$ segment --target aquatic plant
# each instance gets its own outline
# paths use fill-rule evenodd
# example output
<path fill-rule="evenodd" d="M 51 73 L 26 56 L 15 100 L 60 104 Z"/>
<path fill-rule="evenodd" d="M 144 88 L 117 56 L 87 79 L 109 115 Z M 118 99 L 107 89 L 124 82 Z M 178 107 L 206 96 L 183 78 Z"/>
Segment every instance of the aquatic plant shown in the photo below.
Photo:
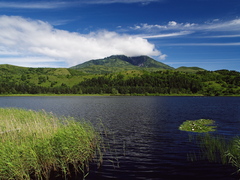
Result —
<path fill-rule="evenodd" d="M 200 135 L 196 137 L 199 144 L 200 145 L 202 154 L 201 153 L 202 158 L 207 159 L 211 162 L 216 162 L 224 164 L 227 164 L 228 162 L 228 158 L 226 155 L 227 152 L 230 147 L 231 146 L 232 146 L 230 142 L 226 140 L 223 136 L 217 135 L 214 136 L 208 133 L 205 134 L 201 136 Z"/>
<path fill-rule="evenodd" d="M 202 156 L 207 159 L 211 162 L 216 162 L 224 164 L 230 164 L 235 167 L 237 168 L 237 171 L 239 174 L 240 170 L 240 137 L 235 137 L 231 139 L 227 139 L 223 136 L 217 135 L 218 136 L 209 135 L 211 134 L 207 134 L 204 136 L 198 137 L 202 153 Z"/>
<path fill-rule="evenodd" d="M 52 114 L 42 111 L 38 112 L 29 110 L 17 109 L 6 109 L 0 108 L 0 179 L 4 180 L 7 179 L 26 180 L 35 179 L 39 180 L 46 179 L 50 179 L 53 174 L 62 176 L 66 179 L 73 171 L 80 174 L 85 175 L 88 164 L 97 154 L 101 154 L 101 139 L 99 134 L 95 130 L 90 123 L 84 122 L 78 122 L 71 118 L 63 117 L 59 118 Z"/>
<path fill-rule="evenodd" d="M 216 122 L 215 121 L 208 119 L 201 119 L 197 120 L 188 120 L 184 122 L 179 126 L 179 130 L 192 132 L 196 132 L 201 133 L 206 132 L 215 131 L 215 129 L 217 127 L 212 125 Z"/>

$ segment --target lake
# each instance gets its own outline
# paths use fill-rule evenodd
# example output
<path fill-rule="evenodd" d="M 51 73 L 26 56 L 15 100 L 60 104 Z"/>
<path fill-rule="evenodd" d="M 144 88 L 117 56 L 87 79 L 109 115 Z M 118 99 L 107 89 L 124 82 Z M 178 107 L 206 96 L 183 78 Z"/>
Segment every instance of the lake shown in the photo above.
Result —
<path fill-rule="evenodd" d="M 142 96 L 56 96 L 43 96 L 41 97 L 0 97 L 0 107 L 13 107 L 37 110 L 44 110 L 47 112 L 51 112 L 57 115 L 72 116 L 79 120 L 84 119 L 92 122 L 94 126 L 98 127 L 101 122 L 108 131 L 107 142 L 110 149 L 105 152 L 104 160 L 102 165 L 99 170 L 93 163 L 90 168 L 90 174 L 85 178 L 91 180 L 95 179 L 106 180 L 111 179 L 124 180 L 128 179 L 133 180 L 139 179 L 174 180 L 184 179 L 205 180 L 232 180 L 239 179 L 239 175 L 233 173 L 237 170 L 233 167 L 216 163 L 211 163 L 205 160 L 193 161 L 188 160 L 188 155 L 199 150 L 195 143 L 189 141 L 189 133 L 177 129 L 186 120 L 195 120 L 203 118 L 215 120 L 217 125 L 217 131 L 212 134 L 220 134 L 229 137 L 240 135 L 240 97 L 176 97 Z"/>

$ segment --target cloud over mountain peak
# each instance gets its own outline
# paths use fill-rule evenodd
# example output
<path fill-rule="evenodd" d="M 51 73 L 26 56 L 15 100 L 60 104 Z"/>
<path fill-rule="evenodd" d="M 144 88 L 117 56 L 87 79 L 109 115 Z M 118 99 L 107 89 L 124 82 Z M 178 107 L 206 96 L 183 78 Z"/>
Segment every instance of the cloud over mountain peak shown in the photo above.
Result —
<path fill-rule="evenodd" d="M 13 56 L 16 64 L 17 56 L 19 57 L 19 62 L 26 58 L 32 57 L 41 61 L 41 58 L 46 64 L 46 59 L 49 60 L 63 62 L 68 66 L 84 62 L 90 59 L 101 58 L 115 54 L 124 54 L 128 56 L 136 56 L 141 55 L 158 56 L 161 58 L 167 57 L 160 52 L 160 51 L 156 49 L 154 45 L 148 42 L 146 39 L 139 37 L 103 30 L 87 34 L 83 34 L 57 29 L 46 22 L 24 18 L 16 16 L 0 16 L 0 54 L 1 62 L 10 61 Z"/>

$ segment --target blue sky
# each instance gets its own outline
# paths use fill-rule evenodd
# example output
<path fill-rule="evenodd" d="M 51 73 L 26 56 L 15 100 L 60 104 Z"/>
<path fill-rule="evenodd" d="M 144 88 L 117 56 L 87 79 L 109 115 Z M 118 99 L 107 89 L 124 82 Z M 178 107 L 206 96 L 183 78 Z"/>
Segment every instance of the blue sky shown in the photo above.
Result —
<path fill-rule="evenodd" d="M 169 65 L 175 68 L 182 66 L 197 66 L 209 70 L 213 70 L 226 69 L 240 71 L 240 0 L 50 0 L 20 0 L 16 1 L 10 0 L 0 0 L 0 64 L 10 64 L 28 67 L 70 67 L 92 59 L 98 59 L 113 55 L 122 54 L 129 56 L 147 55 L 159 61 Z"/>

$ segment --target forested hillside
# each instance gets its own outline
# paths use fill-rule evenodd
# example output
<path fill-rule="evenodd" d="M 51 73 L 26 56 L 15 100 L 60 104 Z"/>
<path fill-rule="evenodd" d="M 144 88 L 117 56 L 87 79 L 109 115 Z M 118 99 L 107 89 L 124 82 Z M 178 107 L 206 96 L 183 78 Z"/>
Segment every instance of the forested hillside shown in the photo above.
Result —
<path fill-rule="evenodd" d="M 91 79 L 92 75 L 87 75 L 80 71 L 75 70 L 66 68 L 31 68 L 21 67 L 9 65 L 0 65 L 0 94 L 25 94 L 29 93 L 30 94 L 47 93 L 51 92 L 52 93 L 61 93 L 61 87 L 70 87 L 82 81 L 85 76 L 90 77 Z"/>
<path fill-rule="evenodd" d="M 120 73 L 114 76 L 112 74 L 88 79 L 74 86 L 74 88 L 80 89 L 82 93 L 92 93 L 97 94 L 101 93 L 124 94 L 200 94 L 209 96 L 230 95 L 235 95 L 240 94 L 240 73 L 234 71 L 222 70 L 213 72 L 207 71 L 199 71 L 196 73 L 190 73 L 174 71 L 166 70 L 168 71 L 146 72 L 140 75 L 132 76 L 132 77 L 124 75 Z"/>
<path fill-rule="evenodd" d="M 8 65 L 0 65 L 0 94 L 79 94 L 106 94 L 123 95 L 128 94 L 132 95 L 141 94 L 145 95 L 152 94 L 194 94 L 211 96 L 228 95 L 240 95 L 240 73 L 235 71 L 222 70 L 216 71 L 205 71 L 203 70 L 187 72 L 175 70 L 163 70 L 151 72 L 140 70 L 131 70 L 113 73 L 101 74 L 88 74 L 74 69 L 62 68 L 27 68 Z"/>

